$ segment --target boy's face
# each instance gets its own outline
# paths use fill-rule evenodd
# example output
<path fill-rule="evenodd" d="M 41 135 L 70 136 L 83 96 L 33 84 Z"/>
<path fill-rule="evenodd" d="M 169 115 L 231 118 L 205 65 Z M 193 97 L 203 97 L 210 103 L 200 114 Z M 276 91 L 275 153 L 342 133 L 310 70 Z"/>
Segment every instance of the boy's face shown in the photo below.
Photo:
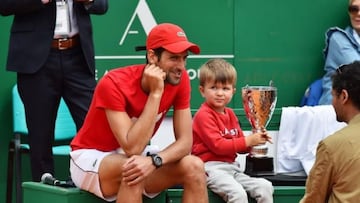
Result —
<path fill-rule="evenodd" d="M 222 113 L 224 112 L 224 109 L 229 102 L 231 101 L 232 97 L 236 90 L 237 89 L 233 87 L 233 84 L 229 83 L 224 84 L 220 82 L 215 83 L 214 81 L 207 81 L 204 86 L 200 86 L 199 89 L 201 94 L 205 99 L 206 103 L 212 108 L 216 111 Z"/>

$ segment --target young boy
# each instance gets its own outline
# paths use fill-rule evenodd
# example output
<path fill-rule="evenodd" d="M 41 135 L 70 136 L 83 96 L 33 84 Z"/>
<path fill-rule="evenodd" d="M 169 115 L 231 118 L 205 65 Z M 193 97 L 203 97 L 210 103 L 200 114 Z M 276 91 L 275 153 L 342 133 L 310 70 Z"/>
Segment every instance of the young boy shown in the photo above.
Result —
<path fill-rule="evenodd" d="M 193 141 L 192 154 L 200 157 L 205 163 L 205 168 L 207 175 L 207 185 L 211 190 L 219 195 L 228 203 L 248 202 L 247 193 L 259 203 L 273 203 L 273 188 L 272 183 L 263 178 L 257 178 L 251 177 L 243 173 L 235 160 L 238 153 L 246 153 L 250 151 L 251 147 L 271 141 L 266 131 L 249 135 L 245 137 L 241 129 L 237 118 L 233 110 L 227 106 L 236 90 L 235 86 L 236 84 L 237 74 L 235 68 L 229 63 L 222 59 L 212 59 L 201 66 L 199 79 L 200 83 L 199 90 L 205 101 L 193 118 Z"/>

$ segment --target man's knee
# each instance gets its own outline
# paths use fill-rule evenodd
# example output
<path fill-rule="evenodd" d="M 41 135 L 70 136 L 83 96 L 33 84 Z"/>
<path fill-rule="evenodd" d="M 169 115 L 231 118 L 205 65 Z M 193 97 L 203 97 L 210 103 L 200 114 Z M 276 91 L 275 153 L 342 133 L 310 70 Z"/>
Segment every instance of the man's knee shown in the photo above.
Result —
<path fill-rule="evenodd" d="M 195 156 L 191 155 L 187 155 L 189 156 L 184 157 L 184 166 L 187 170 L 185 171 L 192 172 L 201 172 L 205 173 L 204 165 L 203 161 L 199 158 Z"/>
<path fill-rule="evenodd" d="M 195 178 L 196 179 L 203 181 L 207 181 L 206 180 L 204 165 L 203 161 L 199 158 L 195 156 L 191 155 L 190 155 L 183 158 L 183 164 L 185 175 L 185 182 L 187 179 L 192 179 L 193 182 Z"/>

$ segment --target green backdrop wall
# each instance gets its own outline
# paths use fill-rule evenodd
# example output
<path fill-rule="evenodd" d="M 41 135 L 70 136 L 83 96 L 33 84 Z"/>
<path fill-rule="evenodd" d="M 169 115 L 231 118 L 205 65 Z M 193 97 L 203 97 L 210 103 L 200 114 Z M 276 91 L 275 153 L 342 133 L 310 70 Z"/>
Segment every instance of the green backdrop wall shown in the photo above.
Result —
<path fill-rule="evenodd" d="M 235 65 L 238 72 L 238 91 L 231 104 L 241 118 L 241 122 L 246 122 L 243 117 L 241 100 L 239 92 L 242 86 L 248 85 L 267 85 L 271 79 L 278 90 L 278 100 L 275 120 L 279 121 L 281 106 L 297 106 L 305 89 L 309 83 L 323 74 L 323 61 L 322 50 L 324 46 L 324 34 L 327 28 L 334 26 L 344 27 L 348 22 L 346 7 L 348 1 L 344 0 L 316 0 L 291 1 L 281 0 L 200 0 L 196 1 L 188 0 L 109 0 L 109 10 L 107 14 L 102 16 L 93 16 L 94 39 L 96 53 L 97 79 L 101 78 L 108 70 L 125 65 L 145 62 L 144 52 L 135 52 L 134 47 L 145 44 L 147 34 L 153 25 L 164 22 L 172 22 L 183 27 L 189 39 L 201 46 L 201 55 L 190 55 L 187 64 L 188 71 L 192 81 L 192 108 L 195 112 L 202 100 L 197 90 L 198 83 L 197 76 L 198 67 L 207 60 L 211 58 L 224 58 Z M 1 136 L 0 151 L 0 201 L 5 200 L 7 155 L 8 143 L 12 137 L 11 88 L 17 82 L 15 73 L 5 71 L 9 33 L 12 17 L 0 17 L 0 132 Z M 58 177 L 65 178 L 68 174 L 67 159 L 57 159 Z M 23 168 L 25 179 L 29 179 L 28 160 L 25 158 Z"/>

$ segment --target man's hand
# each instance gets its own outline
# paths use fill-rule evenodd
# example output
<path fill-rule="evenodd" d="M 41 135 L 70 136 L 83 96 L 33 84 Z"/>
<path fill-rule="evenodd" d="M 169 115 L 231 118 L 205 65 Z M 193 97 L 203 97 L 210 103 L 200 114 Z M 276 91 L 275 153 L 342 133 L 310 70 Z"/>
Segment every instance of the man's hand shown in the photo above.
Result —
<path fill-rule="evenodd" d="M 128 184 L 129 186 L 138 184 L 142 181 L 150 174 L 156 169 L 154 165 L 152 163 L 151 157 L 147 156 L 141 156 L 135 155 L 133 156 L 132 156 L 127 160 L 123 166 L 123 172 L 122 176 L 123 178 L 123 182 Z"/>
<path fill-rule="evenodd" d="M 149 94 L 153 94 L 161 96 L 163 92 L 164 88 L 164 81 L 166 77 L 166 73 L 159 67 L 154 64 L 148 64 L 145 68 L 143 75 L 143 79 L 142 84 L 144 87 L 149 93 Z"/>

